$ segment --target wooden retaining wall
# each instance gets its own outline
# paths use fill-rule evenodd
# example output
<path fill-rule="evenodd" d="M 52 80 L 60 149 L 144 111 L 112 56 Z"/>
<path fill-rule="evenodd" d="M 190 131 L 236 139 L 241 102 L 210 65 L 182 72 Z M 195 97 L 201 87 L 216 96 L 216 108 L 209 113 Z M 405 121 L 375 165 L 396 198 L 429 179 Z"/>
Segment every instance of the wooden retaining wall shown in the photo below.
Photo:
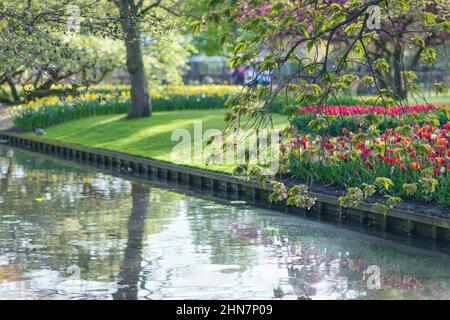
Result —
<path fill-rule="evenodd" d="M 450 220 L 410 211 L 398 209 L 392 209 L 385 215 L 374 210 L 370 204 L 362 204 L 356 208 L 341 208 L 336 197 L 313 193 L 309 194 L 317 199 L 315 205 L 309 210 L 299 208 L 289 207 L 284 203 L 272 204 L 268 203 L 268 197 L 271 191 L 271 185 L 263 187 L 257 183 L 229 175 L 157 161 L 142 157 L 132 156 L 116 152 L 22 136 L 18 134 L 0 132 L 0 141 L 6 142 L 13 146 L 93 166 L 119 171 L 126 174 L 146 179 L 161 179 L 168 182 L 175 182 L 196 190 L 224 196 L 234 199 L 244 200 L 248 203 L 259 207 L 288 212 L 322 220 L 335 221 L 344 224 L 359 224 L 369 228 L 374 228 L 393 233 L 406 235 L 412 237 L 424 237 L 434 239 L 441 239 L 450 241 Z"/>

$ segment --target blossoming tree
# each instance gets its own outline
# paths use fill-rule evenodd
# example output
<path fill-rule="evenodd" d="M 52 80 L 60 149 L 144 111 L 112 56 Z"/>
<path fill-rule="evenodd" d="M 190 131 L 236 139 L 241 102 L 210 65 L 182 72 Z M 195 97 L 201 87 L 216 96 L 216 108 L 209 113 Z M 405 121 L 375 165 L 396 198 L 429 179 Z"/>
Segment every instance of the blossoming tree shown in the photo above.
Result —
<path fill-rule="evenodd" d="M 423 199 L 439 198 L 444 202 L 448 201 L 448 181 L 440 175 L 447 170 L 442 161 L 447 159 L 448 138 L 447 129 L 434 126 L 447 126 L 448 114 L 439 119 L 434 113 L 426 113 L 419 122 L 410 112 L 400 112 L 404 118 L 396 129 L 380 133 L 378 124 L 384 119 L 384 129 L 388 127 L 389 108 L 395 104 L 402 109 L 408 101 L 407 91 L 412 95 L 422 95 L 415 71 L 418 65 L 431 66 L 437 61 L 439 54 L 445 55 L 445 50 L 439 50 L 435 45 L 444 46 L 449 34 L 449 9 L 445 1 L 379 0 L 347 0 L 331 1 L 301 0 L 295 1 L 285 0 L 273 1 L 256 0 L 250 1 L 211 2 L 212 10 L 203 27 L 224 19 L 235 24 L 236 33 L 231 33 L 227 40 L 234 43 L 234 55 L 231 61 L 232 65 L 252 65 L 257 75 L 278 70 L 289 62 L 292 66 L 288 75 L 268 85 L 252 85 L 245 87 L 239 96 L 229 101 L 230 111 L 226 117 L 232 130 L 241 125 L 243 116 L 258 130 L 271 124 L 271 106 L 277 96 L 286 96 L 287 111 L 291 125 L 306 102 L 314 105 L 314 115 L 307 125 L 316 135 L 305 134 L 306 128 L 290 126 L 280 135 L 280 144 L 288 166 L 283 166 L 291 176 L 311 181 L 331 182 L 349 187 L 348 194 L 340 199 L 343 206 L 356 205 L 376 192 L 387 194 L 387 203 L 378 203 L 377 208 L 384 211 L 399 202 L 397 195 L 415 195 Z M 327 128 L 335 118 L 343 115 L 328 116 L 323 106 L 330 97 L 339 97 L 356 86 L 373 86 L 378 94 L 374 104 L 384 108 L 385 112 L 371 113 L 362 121 L 368 121 L 367 129 L 350 132 L 342 127 L 341 137 L 332 138 L 327 135 Z M 272 200 L 287 199 L 287 203 L 309 208 L 312 204 L 302 188 L 288 191 L 280 182 L 275 182 Z M 421 177 L 414 173 L 420 164 L 411 164 L 408 179 L 401 179 L 411 159 L 407 159 L 408 151 L 421 149 Z M 434 88 L 440 92 L 445 90 L 446 83 L 435 83 Z M 413 55 L 412 62 L 406 64 L 405 51 Z M 437 149 L 429 160 L 426 155 L 435 144 Z M 439 169 L 435 165 L 435 157 L 439 156 Z M 438 185 L 442 192 L 438 197 L 435 192 Z M 399 177 L 395 184 L 389 175 Z M 360 77 L 358 70 L 363 70 L 365 74 Z"/>

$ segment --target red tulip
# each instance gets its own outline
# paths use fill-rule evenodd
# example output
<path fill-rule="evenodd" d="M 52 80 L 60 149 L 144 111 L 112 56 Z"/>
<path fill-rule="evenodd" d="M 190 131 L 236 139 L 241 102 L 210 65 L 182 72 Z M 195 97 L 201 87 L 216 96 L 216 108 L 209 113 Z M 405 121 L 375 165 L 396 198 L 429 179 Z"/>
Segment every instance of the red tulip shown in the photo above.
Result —
<path fill-rule="evenodd" d="M 305 136 L 301 141 L 301 143 L 304 149 L 305 148 L 307 147 L 307 144 L 309 140 L 308 136 Z"/>
<path fill-rule="evenodd" d="M 411 162 L 410 165 L 410 169 L 413 170 L 418 170 L 419 166 L 420 165 L 416 162 Z"/>

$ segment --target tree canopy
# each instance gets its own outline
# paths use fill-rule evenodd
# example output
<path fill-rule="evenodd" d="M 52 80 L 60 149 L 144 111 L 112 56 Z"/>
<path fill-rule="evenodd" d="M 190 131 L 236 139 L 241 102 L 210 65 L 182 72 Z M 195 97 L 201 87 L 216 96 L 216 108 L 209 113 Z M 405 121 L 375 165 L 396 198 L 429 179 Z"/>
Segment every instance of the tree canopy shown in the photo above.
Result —
<path fill-rule="evenodd" d="M 414 72 L 419 65 L 432 66 L 440 55 L 445 55 L 445 43 L 449 35 L 449 9 L 445 1 L 379 0 L 353 0 L 331 1 L 304 0 L 294 1 L 256 1 L 210 1 L 211 11 L 203 23 L 199 23 L 198 29 L 208 28 L 210 24 L 233 23 L 239 30 L 239 35 L 234 38 L 232 33 L 225 40 L 234 43 L 234 55 L 231 59 L 231 65 L 252 65 L 258 73 L 275 71 L 290 62 L 294 67 L 288 76 L 275 85 L 248 87 L 239 98 L 231 102 L 232 109 L 228 117 L 232 122 L 244 114 L 251 114 L 257 124 L 268 123 L 268 107 L 275 97 L 283 93 L 294 97 L 295 104 L 291 106 L 294 113 L 296 106 L 307 100 L 320 105 L 330 97 L 336 97 L 356 86 L 375 87 L 379 98 L 377 102 L 387 106 L 388 101 L 396 101 L 401 105 L 404 99 L 422 94 L 416 82 L 417 76 Z M 439 91 L 445 90 L 445 83 L 435 83 L 434 88 Z M 404 57 L 413 54 L 412 62 L 407 65 Z M 365 75 L 359 77 L 358 70 L 364 70 Z M 439 53 L 436 46 L 441 45 Z"/>
<path fill-rule="evenodd" d="M 1 43 L 0 54 L 1 67 L 0 74 L 0 85 L 3 90 L 1 98 L 3 102 L 19 103 L 25 100 L 52 94 L 74 93 L 79 89 L 101 81 L 107 73 L 118 67 L 128 66 L 132 85 L 133 108 L 135 116 L 148 115 L 150 110 L 147 80 L 152 84 L 159 82 L 181 82 L 180 69 L 186 65 L 188 55 L 195 50 L 185 37 L 182 15 L 183 11 L 178 2 L 169 0 L 157 1 L 64 0 L 60 1 L 31 1 L 13 0 L 0 3 L 0 39 Z M 142 109 L 146 112 L 135 112 Z"/>

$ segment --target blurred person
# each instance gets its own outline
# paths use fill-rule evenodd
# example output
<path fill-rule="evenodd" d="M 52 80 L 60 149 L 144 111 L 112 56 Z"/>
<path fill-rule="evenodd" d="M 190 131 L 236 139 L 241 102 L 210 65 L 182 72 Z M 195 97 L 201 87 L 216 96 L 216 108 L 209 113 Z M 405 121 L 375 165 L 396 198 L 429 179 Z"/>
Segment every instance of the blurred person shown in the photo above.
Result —
<path fill-rule="evenodd" d="M 214 82 L 213 78 L 210 76 L 208 75 L 204 77 L 203 82 L 206 84 L 213 84 Z"/>
<path fill-rule="evenodd" d="M 265 70 L 261 72 L 260 72 L 257 78 L 257 83 L 263 86 L 266 86 L 271 84 L 272 80 L 272 75 L 270 71 L 266 70 Z"/>
<path fill-rule="evenodd" d="M 247 67 L 244 72 L 244 84 L 248 86 L 256 85 L 257 79 L 255 79 L 255 72 L 253 68 L 251 67 Z"/>

